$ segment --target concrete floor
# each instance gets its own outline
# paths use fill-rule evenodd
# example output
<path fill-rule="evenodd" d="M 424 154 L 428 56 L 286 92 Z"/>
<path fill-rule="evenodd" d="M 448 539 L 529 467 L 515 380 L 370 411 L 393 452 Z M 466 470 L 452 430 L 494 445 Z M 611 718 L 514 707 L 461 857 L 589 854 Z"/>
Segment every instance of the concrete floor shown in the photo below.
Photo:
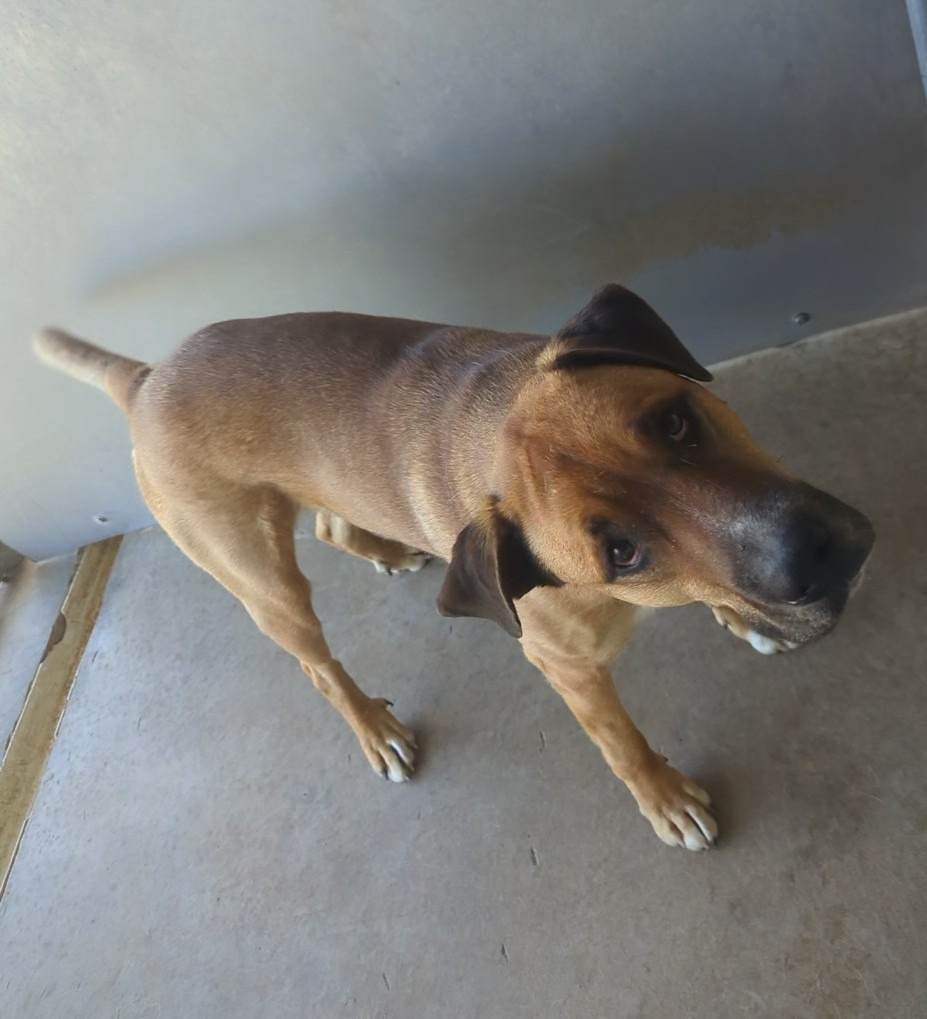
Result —
<path fill-rule="evenodd" d="M 0 996 L 4 1016 L 43 1019 L 67 1017 L 440 1017 L 474 1019 L 559 1017 L 921 1019 L 927 1014 L 927 666 L 923 638 L 927 604 L 927 315 L 921 312 L 727 365 L 717 386 L 768 445 L 811 479 L 868 512 L 879 536 L 867 582 L 830 638 L 798 653 L 765 659 L 722 631 L 702 606 L 668 611 L 646 619 L 615 673 L 629 709 L 651 741 L 713 792 L 723 835 L 718 850 L 695 855 L 660 844 L 559 700 L 522 658 L 517 644 L 489 623 L 438 618 L 433 607 L 442 568 L 394 580 L 308 539 L 301 550 L 330 643 L 368 692 L 394 698 L 397 715 L 417 729 L 422 749 L 416 780 L 398 787 L 374 778 L 347 728 L 311 688 L 296 665 L 257 632 L 237 603 L 153 530 L 125 540 L 0 908 Z"/>

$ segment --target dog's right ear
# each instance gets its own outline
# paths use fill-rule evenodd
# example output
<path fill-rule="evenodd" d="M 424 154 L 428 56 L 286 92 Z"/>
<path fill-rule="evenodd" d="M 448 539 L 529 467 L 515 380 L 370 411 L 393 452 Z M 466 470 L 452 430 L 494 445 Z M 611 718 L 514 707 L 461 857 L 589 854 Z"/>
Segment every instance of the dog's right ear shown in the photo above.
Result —
<path fill-rule="evenodd" d="M 712 374 L 695 360 L 666 322 L 640 297 L 618 284 L 609 284 L 598 291 L 586 306 L 561 329 L 542 356 L 545 368 L 563 369 L 612 363 L 641 365 L 662 368 L 698 381 L 712 381 Z"/>
<path fill-rule="evenodd" d="M 486 618 L 495 622 L 513 636 L 520 637 L 523 631 L 513 602 L 538 586 L 559 586 L 559 582 L 538 563 L 528 546 L 519 526 L 506 518 L 493 507 L 485 518 L 468 524 L 457 537 L 443 585 L 437 600 L 438 611 L 443 615 Z"/>

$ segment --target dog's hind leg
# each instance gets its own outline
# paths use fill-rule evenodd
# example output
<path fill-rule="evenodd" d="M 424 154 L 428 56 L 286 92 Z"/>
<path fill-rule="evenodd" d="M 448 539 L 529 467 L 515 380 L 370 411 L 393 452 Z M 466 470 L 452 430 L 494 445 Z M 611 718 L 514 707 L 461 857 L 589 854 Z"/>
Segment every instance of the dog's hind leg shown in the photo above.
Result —
<path fill-rule="evenodd" d="M 378 572 L 390 575 L 400 572 L 414 572 L 423 568 L 432 557 L 428 554 L 395 541 L 381 537 L 355 526 L 343 518 L 327 510 L 319 510 L 316 517 L 315 535 L 318 539 L 373 563 Z"/>
<path fill-rule="evenodd" d="M 180 549 L 237 597 L 263 633 L 295 657 L 318 689 L 340 713 L 353 729 L 371 766 L 379 774 L 397 782 L 406 780 L 413 769 L 414 734 L 392 716 L 386 699 L 367 697 L 332 655 L 312 606 L 310 584 L 298 568 L 295 556 L 293 530 L 296 514 L 294 503 L 270 487 L 247 488 L 210 482 L 207 493 L 202 490 L 166 497 L 151 484 L 137 464 L 138 482 L 155 516 Z"/>

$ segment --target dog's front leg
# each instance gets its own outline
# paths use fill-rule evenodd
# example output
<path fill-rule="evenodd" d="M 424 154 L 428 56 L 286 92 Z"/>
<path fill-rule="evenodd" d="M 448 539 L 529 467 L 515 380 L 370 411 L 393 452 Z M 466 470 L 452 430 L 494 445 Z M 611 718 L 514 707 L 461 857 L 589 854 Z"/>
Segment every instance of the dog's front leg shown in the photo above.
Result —
<path fill-rule="evenodd" d="M 527 637 L 522 641 L 526 657 L 541 670 L 566 703 L 577 720 L 602 753 L 615 775 L 623 781 L 636 799 L 641 812 L 651 823 L 658 837 L 669 845 L 684 846 L 691 850 L 705 849 L 714 843 L 717 835 L 717 825 L 709 809 L 710 797 L 696 783 L 669 765 L 664 757 L 654 751 L 637 728 L 619 700 L 608 668 L 588 660 L 561 658 L 547 648 L 541 650 Z"/>

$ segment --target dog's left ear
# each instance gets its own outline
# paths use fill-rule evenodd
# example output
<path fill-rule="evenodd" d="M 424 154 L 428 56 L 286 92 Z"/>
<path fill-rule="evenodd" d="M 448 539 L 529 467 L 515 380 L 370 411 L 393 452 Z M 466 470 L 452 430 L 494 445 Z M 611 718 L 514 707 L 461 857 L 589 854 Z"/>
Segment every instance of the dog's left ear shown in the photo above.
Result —
<path fill-rule="evenodd" d="M 712 374 L 696 361 L 671 329 L 644 300 L 620 285 L 609 284 L 597 292 L 589 303 L 561 329 L 554 339 L 550 352 L 552 356 L 547 366 L 556 369 L 611 363 L 635 364 L 663 368 L 697 381 L 712 381 Z"/>
<path fill-rule="evenodd" d="M 519 527 L 493 508 L 484 518 L 471 523 L 462 530 L 456 539 L 442 588 L 437 599 L 438 610 L 442 615 L 477 617 L 493 620 L 514 637 L 521 637 L 522 628 L 513 602 L 537 586 L 557 586 L 560 582 L 544 570 L 532 554 Z"/>

